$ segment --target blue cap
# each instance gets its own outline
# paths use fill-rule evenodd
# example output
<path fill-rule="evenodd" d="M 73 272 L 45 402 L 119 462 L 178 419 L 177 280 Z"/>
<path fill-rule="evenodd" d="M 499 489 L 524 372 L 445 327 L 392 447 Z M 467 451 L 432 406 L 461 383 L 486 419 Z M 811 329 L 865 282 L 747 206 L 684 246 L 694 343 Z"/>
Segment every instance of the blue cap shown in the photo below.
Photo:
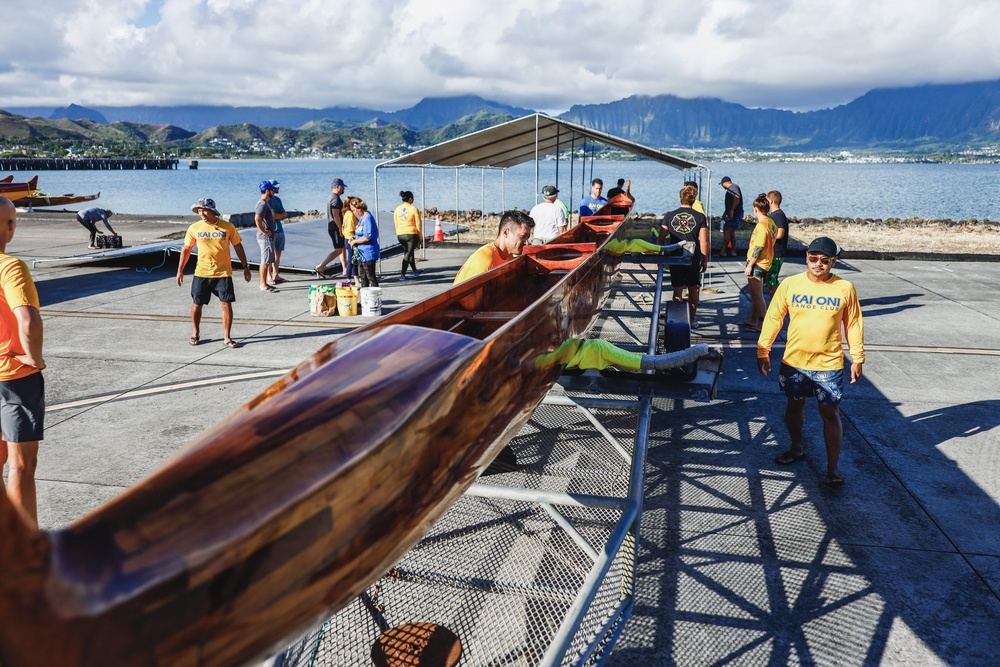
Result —
<path fill-rule="evenodd" d="M 259 190 L 262 192 L 269 190 L 273 191 L 275 188 L 274 184 L 269 180 L 265 180 L 260 182 L 259 186 Z"/>
<path fill-rule="evenodd" d="M 331 187 L 343 187 L 346 189 L 346 185 L 343 180 L 339 178 L 335 178 L 332 182 Z"/>

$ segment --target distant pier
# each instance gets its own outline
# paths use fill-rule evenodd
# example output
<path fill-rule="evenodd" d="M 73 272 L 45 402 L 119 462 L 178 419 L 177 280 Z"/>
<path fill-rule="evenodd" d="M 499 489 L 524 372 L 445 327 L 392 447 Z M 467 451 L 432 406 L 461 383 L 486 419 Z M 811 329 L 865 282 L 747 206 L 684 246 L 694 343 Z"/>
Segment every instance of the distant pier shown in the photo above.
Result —
<path fill-rule="evenodd" d="M 174 169 L 178 168 L 178 160 L 170 158 L 0 158 L 0 172 L 19 171 L 80 170 L 153 170 Z"/>

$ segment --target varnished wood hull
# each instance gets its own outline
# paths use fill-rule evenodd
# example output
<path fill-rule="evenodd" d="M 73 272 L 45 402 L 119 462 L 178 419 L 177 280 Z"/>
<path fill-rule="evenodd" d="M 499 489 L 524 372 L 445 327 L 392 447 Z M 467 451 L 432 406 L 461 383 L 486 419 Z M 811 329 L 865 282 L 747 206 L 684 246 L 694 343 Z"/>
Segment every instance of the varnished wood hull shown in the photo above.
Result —
<path fill-rule="evenodd" d="M 485 468 L 526 421 L 560 373 L 562 367 L 537 363 L 540 356 L 587 332 L 605 300 L 620 259 L 600 250 L 609 235 L 627 235 L 629 222 L 569 232 L 547 252 L 526 255 L 430 299 L 390 315 L 328 345 L 203 436 L 151 477 L 67 529 L 47 534 L 30 531 L 19 522 L 6 498 L 0 497 L 0 658 L 1 665 L 235 665 L 259 658 L 355 598 L 409 549 Z"/>
<path fill-rule="evenodd" d="M 24 207 L 30 207 L 34 208 L 56 206 L 66 206 L 95 200 L 99 198 L 100 193 L 90 195 L 84 195 L 80 196 L 69 194 L 58 196 L 53 196 L 37 194 L 32 196 L 23 197 L 13 201 L 15 206 Z"/>
<path fill-rule="evenodd" d="M 35 176 L 26 183 L 20 183 L 8 182 L 0 183 L 0 196 L 4 196 L 12 201 L 33 195 L 37 189 L 38 176 Z"/>

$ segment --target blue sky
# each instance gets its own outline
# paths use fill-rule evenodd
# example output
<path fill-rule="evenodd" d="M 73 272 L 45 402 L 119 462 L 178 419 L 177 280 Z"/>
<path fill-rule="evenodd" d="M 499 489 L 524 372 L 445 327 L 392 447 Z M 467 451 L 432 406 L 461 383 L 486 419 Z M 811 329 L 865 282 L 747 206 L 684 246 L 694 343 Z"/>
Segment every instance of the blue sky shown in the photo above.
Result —
<path fill-rule="evenodd" d="M 583 0 L 299 0 L 51 0 L 20 4 L 17 12 L 6 12 L 0 30 L 0 108 L 18 106 L 207 104 L 322 107 L 359 106 L 390 110 L 407 107 L 425 97 L 469 94 L 550 112 L 562 112 L 574 104 L 605 103 L 633 95 L 673 94 L 683 97 L 716 97 L 748 106 L 806 110 L 841 105 L 873 88 L 1000 79 L 1000 15 L 993 0 L 916 3 L 897 0 L 620 0 L 614 3 Z"/>

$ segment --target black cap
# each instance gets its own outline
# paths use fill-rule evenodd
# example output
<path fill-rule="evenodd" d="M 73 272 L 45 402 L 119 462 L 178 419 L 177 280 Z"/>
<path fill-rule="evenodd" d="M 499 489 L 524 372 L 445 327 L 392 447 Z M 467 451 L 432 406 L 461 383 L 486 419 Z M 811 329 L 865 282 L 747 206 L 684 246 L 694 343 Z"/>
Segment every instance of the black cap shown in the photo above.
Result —
<path fill-rule="evenodd" d="M 807 253 L 816 253 L 824 255 L 831 258 L 836 258 L 840 251 L 836 243 L 831 239 L 827 237 L 818 237 L 811 242 L 807 249 Z"/>
<path fill-rule="evenodd" d="M 549 185 L 542 188 L 542 196 L 547 198 L 556 196 L 558 194 L 559 190 L 553 186 Z"/>

